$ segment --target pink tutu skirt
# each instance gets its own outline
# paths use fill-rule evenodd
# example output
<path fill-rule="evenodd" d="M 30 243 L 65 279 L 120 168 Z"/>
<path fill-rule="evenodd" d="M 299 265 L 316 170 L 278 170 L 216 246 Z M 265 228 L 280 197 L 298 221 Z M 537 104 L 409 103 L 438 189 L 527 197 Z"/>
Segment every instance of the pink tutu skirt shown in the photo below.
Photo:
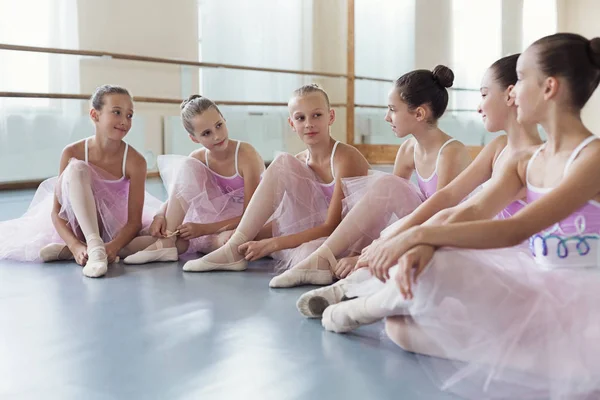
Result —
<path fill-rule="evenodd" d="M 413 288 L 414 300 L 405 301 L 397 290 L 383 305 L 398 314 L 409 315 L 415 326 L 405 325 L 407 329 L 412 329 L 413 339 L 421 343 L 420 349 L 410 349 L 427 355 L 419 355 L 420 363 L 441 388 L 469 399 L 600 399 L 600 270 L 595 268 L 543 269 L 537 265 L 527 250 L 521 247 L 507 249 L 487 250 L 442 249 L 438 251 Z M 402 334 L 402 325 L 395 325 L 395 335 Z M 386 284 L 396 284 L 393 280 Z"/>
<path fill-rule="evenodd" d="M 319 183 L 319 179 L 312 169 L 292 155 L 287 153 L 282 153 L 277 156 L 263 176 L 263 180 L 272 180 L 273 188 L 273 201 L 275 210 L 269 221 L 273 224 L 273 237 L 292 235 L 320 225 L 325 222 L 331 199 L 323 185 Z M 276 252 L 271 255 L 277 262 L 276 270 L 282 270 L 287 269 L 304 259 L 318 248 L 327 238 L 323 237 L 303 244 L 301 246 Z"/>
<path fill-rule="evenodd" d="M 0 222 L 0 259 L 9 259 L 21 261 L 40 261 L 39 252 L 45 246 L 52 243 L 65 243 L 56 232 L 51 217 L 55 195 L 61 205 L 59 217 L 67 221 L 71 229 L 80 239 L 84 240 L 68 197 L 72 174 L 89 174 L 97 211 L 100 230 L 103 241 L 108 242 L 115 238 L 127 221 L 127 216 L 129 181 L 125 179 L 115 179 L 103 170 L 95 166 L 76 159 L 71 159 L 67 167 L 59 177 L 54 177 L 46 180 L 40 184 L 28 209 L 22 217 L 16 219 Z M 146 192 L 142 222 L 144 227 L 149 226 L 156 211 L 160 206 L 160 201 Z"/>
<path fill-rule="evenodd" d="M 164 155 L 158 157 L 158 165 L 161 177 L 169 195 L 169 201 L 177 201 L 185 211 L 184 223 L 189 222 L 204 224 L 217 222 L 241 216 L 244 209 L 244 188 L 237 189 L 230 192 L 224 192 L 218 184 L 215 176 L 207 166 L 195 158 L 176 155 Z M 212 247 L 216 235 L 207 235 L 191 240 L 187 253 L 200 252 L 208 252 Z M 231 227 L 227 230 L 235 228 Z"/>
<path fill-rule="evenodd" d="M 348 178 L 343 181 L 344 198 L 343 202 L 344 230 L 352 243 L 345 254 L 358 254 L 375 239 L 379 238 L 381 234 L 386 228 L 414 211 L 425 200 L 420 190 L 416 185 L 405 179 L 392 174 L 375 171 L 370 171 L 369 175 L 362 177 Z"/>
<path fill-rule="evenodd" d="M 381 230 L 399 218 L 411 212 L 423 202 L 418 188 L 406 180 L 390 174 L 371 170 L 367 176 L 354 177 L 341 179 L 344 196 L 342 212 L 343 224 L 350 223 L 356 225 L 351 228 L 354 238 L 345 255 L 355 252 L 359 253 L 362 248 L 378 237 Z M 278 156 L 270 167 L 277 180 L 274 199 L 281 200 L 273 216 L 273 237 L 294 234 L 320 225 L 325 222 L 329 205 L 331 200 L 312 169 L 292 155 L 283 154 Z M 294 249 L 288 249 L 273 254 L 273 258 L 279 260 L 278 268 L 287 269 L 305 259 L 317 249 L 327 239 L 324 237 L 304 244 Z M 356 217 L 352 217 L 352 212 L 363 200 L 362 211 L 356 210 Z M 362 212 L 369 208 L 368 216 Z M 346 223 L 349 218 L 353 219 Z"/>

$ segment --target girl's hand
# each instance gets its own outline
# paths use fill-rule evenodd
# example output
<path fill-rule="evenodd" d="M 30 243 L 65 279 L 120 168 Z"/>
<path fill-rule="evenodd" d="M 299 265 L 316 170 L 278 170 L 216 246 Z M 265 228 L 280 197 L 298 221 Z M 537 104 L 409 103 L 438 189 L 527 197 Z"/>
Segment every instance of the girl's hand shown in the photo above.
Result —
<path fill-rule="evenodd" d="M 105 249 L 107 256 L 107 260 L 109 264 L 110 264 L 114 263 L 118 254 L 121 249 L 116 246 L 115 246 L 113 242 L 110 242 L 105 245 Z"/>
<path fill-rule="evenodd" d="M 254 261 L 269 255 L 277 250 L 276 238 L 270 238 L 258 241 L 254 241 L 248 242 L 243 244 L 238 247 L 238 252 L 244 256 L 247 261 Z"/>
<path fill-rule="evenodd" d="M 151 236 L 159 238 L 163 238 L 167 235 L 166 228 L 166 219 L 164 216 L 160 215 L 156 215 L 153 220 L 149 228 Z"/>
<path fill-rule="evenodd" d="M 415 232 L 415 228 L 411 228 L 396 236 L 384 239 L 379 243 L 378 243 L 376 251 L 371 251 L 370 253 L 372 257 L 369 260 L 369 267 L 371 274 L 383 282 L 387 281 L 389 278 L 389 269 L 398 263 L 400 257 L 414 246 L 411 239 Z"/>
<path fill-rule="evenodd" d="M 87 262 L 88 258 L 87 249 L 87 245 L 80 241 L 77 241 L 77 242 L 68 247 L 71 252 L 72 253 L 77 264 L 81 266 L 85 266 Z"/>
<path fill-rule="evenodd" d="M 334 274 L 338 279 L 344 279 L 355 270 L 359 256 L 354 256 L 350 257 L 346 257 L 339 260 L 337 264 L 335 269 Z"/>
<path fill-rule="evenodd" d="M 188 222 L 190 223 L 185 223 L 177 227 L 179 234 L 180 238 L 190 241 L 189 240 L 203 236 L 207 234 L 204 228 L 203 224 L 194 223 Z"/>
<path fill-rule="evenodd" d="M 419 245 L 406 252 L 400 259 L 398 264 L 399 268 L 395 278 L 398 288 L 405 299 L 413 299 L 412 284 L 416 282 L 417 278 L 425 269 L 433 257 L 435 250 L 434 246 L 426 245 Z M 412 276 L 412 283 L 411 280 L 411 274 Z"/>

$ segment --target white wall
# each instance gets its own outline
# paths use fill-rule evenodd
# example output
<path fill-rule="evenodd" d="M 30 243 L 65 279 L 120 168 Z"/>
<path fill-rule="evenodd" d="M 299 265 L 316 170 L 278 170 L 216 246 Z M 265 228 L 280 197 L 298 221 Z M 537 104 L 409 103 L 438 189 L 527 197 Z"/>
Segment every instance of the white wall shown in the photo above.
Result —
<path fill-rule="evenodd" d="M 558 26 L 560 31 L 566 31 L 581 34 L 589 39 L 600 36 L 600 1 L 596 0 L 559 0 L 558 15 Z M 582 118 L 587 127 L 596 134 L 600 136 L 600 89 L 597 90 L 587 104 L 583 111 Z"/>

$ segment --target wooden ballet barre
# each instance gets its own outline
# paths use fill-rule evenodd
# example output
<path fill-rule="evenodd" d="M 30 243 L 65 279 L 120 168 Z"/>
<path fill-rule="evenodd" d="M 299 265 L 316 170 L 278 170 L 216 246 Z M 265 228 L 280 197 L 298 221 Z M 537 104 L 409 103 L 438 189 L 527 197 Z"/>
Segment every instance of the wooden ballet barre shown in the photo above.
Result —
<path fill-rule="evenodd" d="M 70 55 L 98 57 L 109 57 L 113 59 L 156 63 L 205 68 L 218 68 L 253 71 L 263 72 L 284 73 L 302 75 L 318 76 L 336 78 L 348 78 L 347 74 L 323 72 L 270 68 L 256 67 L 226 64 L 181 60 L 156 57 L 141 56 L 128 54 L 97 51 L 39 47 L 14 45 L 0 44 L 0 50 L 18 51 Z"/>
<path fill-rule="evenodd" d="M 0 92 L 0 98 L 30 98 L 53 99 L 82 100 L 89 100 L 92 95 L 78 94 L 44 93 L 24 92 Z M 254 102 L 232 101 L 217 101 L 215 103 L 226 106 L 250 106 L 287 107 L 288 103 L 286 102 Z M 137 96 L 132 99 L 136 102 L 180 105 L 183 99 L 158 98 Z M 346 107 L 346 103 L 332 103 L 331 106 L 337 108 L 342 107 Z"/>
<path fill-rule="evenodd" d="M 193 61 L 134 55 L 121 53 L 87 50 L 78 50 L 58 48 L 0 44 L 0 50 L 18 51 L 81 56 L 98 57 L 109 57 L 115 59 L 134 61 L 158 63 L 176 65 L 194 66 L 203 68 L 218 68 L 264 72 L 282 73 L 340 78 L 350 78 L 351 74 L 334 73 L 270 68 L 256 67 L 237 65 Z M 360 76 L 354 76 L 353 79 L 380 82 L 393 83 L 394 79 Z M 448 90 L 465 91 L 480 91 L 477 89 L 459 88 L 452 87 Z"/>
<path fill-rule="evenodd" d="M 378 165 L 378 164 L 393 165 L 400 145 L 392 144 L 354 144 L 353 146 L 359 150 L 371 164 Z M 476 157 L 483 148 L 483 146 L 478 146 L 466 145 L 467 149 L 472 159 Z"/>
<path fill-rule="evenodd" d="M 357 80 L 362 80 L 373 81 L 378 82 L 393 83 L 396 81 L 394 80 L 382 78 L 369 77 L 361 76 L 355 76 L 354 79 Z M 453 87 L 447 88 L 449 90 L 460 91 L 474 92 L 478 92 L 481 90 L 477 89 L 471 88 Z"/>
<path fill-rule="evenodd" d="M 355 104 L 356 109 L 357 108 L 366 108 L 383 109 L 387 109 L 388 107 L 389 106 L 382 105 L 362 104 Z M 450 112 L 477 112 L 477 110 L 473 109 L 448 109 L 445 111 Z"/>

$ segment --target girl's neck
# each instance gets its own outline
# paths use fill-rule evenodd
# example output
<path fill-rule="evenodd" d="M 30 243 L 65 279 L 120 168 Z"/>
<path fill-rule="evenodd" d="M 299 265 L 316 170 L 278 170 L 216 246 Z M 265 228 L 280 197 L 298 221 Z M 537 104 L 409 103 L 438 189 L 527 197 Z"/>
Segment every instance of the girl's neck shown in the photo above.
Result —
<path fill-rule="evenodd" d="M 436 126 L 428 125 L 422 129 L 414 131 L 413 134 L 420 148 L 424 153 L 437 152 L 440 146 L 447 141 L 451 139 L 451 137 L 442 131 Z"/>
<path fill-rule="evenodd" d="M 122 140 L 113 140 L 103 136 L 96 133 L 96 135 L 91 139 L 92 143 L 97 149 L 102 156 L 111 156 L 115 155 L 120 152 Z"/>
<path fill-rule="evenodd" d="M 228 140 L 227 148 L 220 151 L 211 151 L 207 149 L 210 158 L 218 162 L 225 162 L 234 157 L 235 150 L 237 142 L 235 142 L 232 140 Z"/>
<path fill-rule="evenodd" d="M 507 125 L 504 129 L 507 135 L 507 148 L 514 150 L 518 150 L 533 146 L 540 145 L 543 143 L 540 137 L 536 124 L 521 124 L 517 122 L 516 115 L 516 111 L 509 119 Z"/>
<path fill-rule="evenodd" d="M 555 154 L 564 149 L 570 150 L 577 146 L 585 138 L 592 134 L 583 124 L 580 113 L 576 113 L 566 110 L 563 111 L 555 110 L 549 113 L 540 123 L 548 137 L 547 143 L 545 149 L 550 155 Z"/>
<path fill-rule="evenodd" d="M 325 140 L 321 142 L 317 143 L 313 145 L 307 145 L 311 160 L 318 164 L 323 163 L 326 161 L 328 162 L 331 156 L 332 151 L 335 144 L 335 140 L 329 135 L 329 140 Z"/>

